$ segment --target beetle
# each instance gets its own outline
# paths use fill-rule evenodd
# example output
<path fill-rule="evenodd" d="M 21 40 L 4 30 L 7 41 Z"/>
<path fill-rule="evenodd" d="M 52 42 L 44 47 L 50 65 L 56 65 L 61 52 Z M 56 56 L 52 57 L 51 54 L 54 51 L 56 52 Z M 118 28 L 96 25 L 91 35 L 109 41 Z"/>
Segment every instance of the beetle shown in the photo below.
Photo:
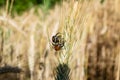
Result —
<path fill-rule="evenodd" d="M 61 50 L 64 45 L 65 41 L 61 33 L 57 33 L 56 35 L 52 36 L 52 42 L 53 48 L 57 51 Z"/>

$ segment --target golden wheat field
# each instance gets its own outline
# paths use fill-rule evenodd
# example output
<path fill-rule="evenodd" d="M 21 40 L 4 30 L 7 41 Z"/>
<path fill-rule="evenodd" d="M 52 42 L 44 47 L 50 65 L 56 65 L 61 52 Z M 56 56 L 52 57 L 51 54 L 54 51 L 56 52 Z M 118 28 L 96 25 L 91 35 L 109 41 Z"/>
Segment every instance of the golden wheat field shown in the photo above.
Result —
<path fill-rule="evenodd" d="M 45 14 L 40 8 L 36 8 L 34 7 L 29 10 L 25 11 L 22 15 L 17 15 L 11 16 L 12 5 L 13 3 L 6 3 L 5 7 L 0 8 L 0 80 L 120 80 L 120 0 L 106 0 L 101 5 L 100 0 L 63 0 L 61 5 L 55 5 L 55 7 L 49 10 L 49 14 Z M 8 4 L 11 4 L 9 11 L 8 10 Z"/>

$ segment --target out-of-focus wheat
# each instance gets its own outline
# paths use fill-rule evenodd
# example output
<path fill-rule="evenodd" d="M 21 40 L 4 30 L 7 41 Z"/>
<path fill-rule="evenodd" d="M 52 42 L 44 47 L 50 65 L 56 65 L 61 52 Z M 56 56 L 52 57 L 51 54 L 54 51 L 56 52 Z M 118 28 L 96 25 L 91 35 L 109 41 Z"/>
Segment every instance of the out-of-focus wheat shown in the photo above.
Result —
<path fill-rule="evenodd" d="M 34 72 L 35 58 L 35 33 L 34 35 L 36 26 L 34 23 L 32 26 L 31 24 L 31 33 L 30 37 L 29 41 L 30 39 L 29 50 L 28 55 L 29 67 L 31 76 L 31 80 L 34 80 Z"/>
<path fill-rule="evenodd" d="M 117 66 L 116 75 L 116 80 L 120 80 L 120 47 L 118 46 L 117 50 L 116 48 L 117 51 L 116 52 L 118 53 L 116 59 L 116 68 Z"/>
<path fill-rule="evenodd" d="M 15 15 L 15 17 L 11 17 L 11 10 L 8 11 L 8 5 L 13 5 L 9 3 L 7 3 L 11 0 L 7 0 L 6 9 L 0 9 L 0 28 L 4 29 L 4 44 L 3 48 L 4 48 L 3 54 L 1 50 L 0 55 L 2 53 L 2 61 L 0 66 L 3 66 L 6 62 L 6 64 L 17 65 L 25 71 L 23 72 L 21 76 L 21 80 L 24 80 L 29 79 L 31 71 L 32 77 L 34 76 L 34 79 L 38 80 L 39 79 L 44 80 L 48 79 L 51 80 L 55 77 L 53 77 L 52 68 L 56 66 L 57 61 L 56 56 L 53 49 L 49 47 L 49 42 L 51 46 L 51 37 L 58 32 L 62 32 L 66 41 L 65 48 L 62 53 L 61 61 L 64 62 L 68 62 L 68 65 L 64 64 L 63 63 L 62 67 L 67 68 L 67 69 L 69 73 L 69 68 L 72 72 L 70 74 L 70 78 L 73 80 L 87 80 L 87 78 L 85 78 L 93 75 L 91 74 L 95 72 L 97 72 L 95 67 L 93 67 L 97 65 L 97 62 L 95 62 L 96 58 L 103 59 L 102 64 L 98 64 L 100 65 L 96 68 L 104 68 L 102 67 L 107 66 L 108 67 L 104 69 L 106 70 L 100 70 L 100 72 L 110 71 L 108 64 L 113 61 L 111 59 L 117 58 L 116 59 L 116 65 L 113 65 L 117 68 L 116 72 L 115 70 L 116 80 L 119 80 L 119 56 L 118 52 L 112 53 L 112 49 L 116 51 L 116 47 L 110 45 L 116 45 L 116 40 L 118 36 L 119 32 L 119 4 L 120 0 L 107 0 L 102 4 L 100 4 L 99 0 L 75 0 L 63 1 L 63 4 L 60 6 L 56 5 L 55 8 L 50 10 L 48 15 L 44 14 L 40 9 L 33 8 L 29 10 L 24 12 L 23 15 Z M 93 66 L 88 68 L 90 59 L 87 58 L 92 58 L 91 62 Z M 109 77 L 113 77 L 107 74 L 112 73 L 113 72 L 106 72 L 105 76 L 109 78 Z M 35 30 L 32 34 L 31 30 L 34 25 L 35 26 Z M 98 49 L 98 53 L 102 55 L 102 57 L 100 56 L 95 56 L 97 55 L 97 51 Z M 3 38 L 0 35 L 0 43 L 2 46 L 1 41 Z M 90 48 L 90 50 L 86 50 L 86 46 Z M 87 73 L 87 72 L 91 70 L 92 70 L 92 73 Z M 99 41 L 104 43 L 99 44 L 96 42 L 100 42 Z M 98 79 L 99 78 L 93 77 L 94 79 Z M 113 57 L 115 56 L 112 54 L 116 54 L 117 56 Z M 32 74 L 34 70 L 35 75 Z M 66 57 L 70 56 L 68 59 Z M 60 64 L 57 68 L 61 66 Z M 49 38 L 46 36 L 49 35 Z M 100 78 L 102 77 L 104 76 L 100 76 Z M 108 60 L 108 62 L 105 61 Z"/>

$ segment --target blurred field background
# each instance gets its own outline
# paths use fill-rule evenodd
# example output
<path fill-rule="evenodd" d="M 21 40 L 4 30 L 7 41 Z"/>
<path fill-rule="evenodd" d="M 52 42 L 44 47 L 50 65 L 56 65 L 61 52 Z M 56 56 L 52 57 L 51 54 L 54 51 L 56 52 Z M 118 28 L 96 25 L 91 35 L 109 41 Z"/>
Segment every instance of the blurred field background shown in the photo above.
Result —
<path fill-rule="evenodd" d="M 66 38 L 66 43 L 72 44 L 67 46 L 72 46 L 68 52 L 73 53 L 69 56 L 71 57 L 69 61 L 69 66 L 71 70 L 70 76 L 71 80 L 120 80 L 120 0 L 62 0 L 64 1 L 58 0 L 1 0 L 0 3 L 0 60 L 0 67 L 3 67 L 7 65 L 20 67 L 24 71 L 20 73 L 10 73 L 0 74 L 0 80 L 54 80 L 54 69 L 59 62 L 57 60 L 57 55 L 55 51 L 50 44 L 51 44 L 51 40 L 52 36 L 59 32 L 63 33 L 67 33 L 71 34 L 70 40 Z M 67 55 L 67 49 L 65 53 Z M 67 30 L 65 26 L 67 26 Z"/>

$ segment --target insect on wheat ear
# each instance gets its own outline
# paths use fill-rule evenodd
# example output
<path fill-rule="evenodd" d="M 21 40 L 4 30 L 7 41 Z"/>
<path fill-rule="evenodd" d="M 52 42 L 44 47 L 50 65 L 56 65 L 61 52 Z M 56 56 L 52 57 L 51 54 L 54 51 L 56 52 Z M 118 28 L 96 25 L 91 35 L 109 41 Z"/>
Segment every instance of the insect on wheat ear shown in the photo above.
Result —
<path fill-rule="evenodd" d="M 52 43 L 54 50 L 58 51 L 62 49 L 64 47 L 65 41 L 62 34 L 60 33 L 55 34 L 57 35 L 52 36 Z"/>

